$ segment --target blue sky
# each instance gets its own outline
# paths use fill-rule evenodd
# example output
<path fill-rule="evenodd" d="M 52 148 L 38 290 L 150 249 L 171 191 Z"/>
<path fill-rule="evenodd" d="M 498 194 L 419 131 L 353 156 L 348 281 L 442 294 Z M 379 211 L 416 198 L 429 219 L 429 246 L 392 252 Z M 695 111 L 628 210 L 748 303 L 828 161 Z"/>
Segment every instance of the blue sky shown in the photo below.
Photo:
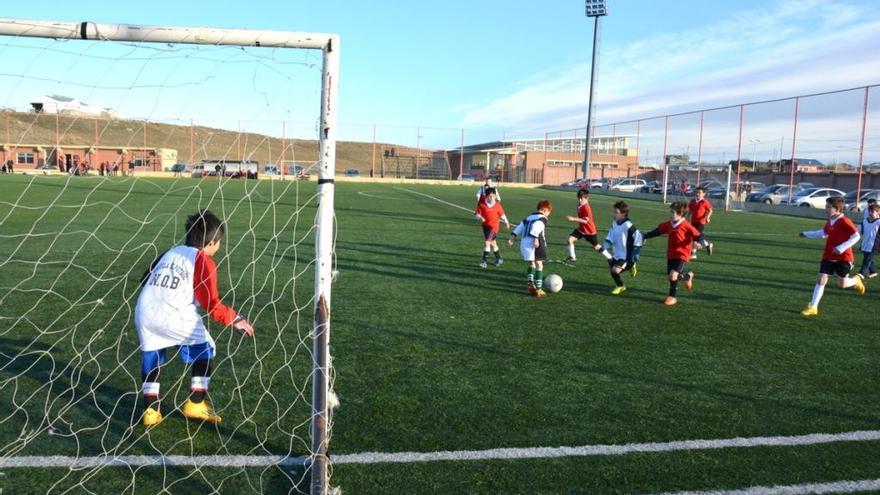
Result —
<path fill-rule="evenodd" d="M 466 128 L 469 141 L 496 139 L 506 135 L 541 135 L 548 131 L 585 125 L 592 24 L 584 15 L 583 0 L 545 2 L 506 0 L 419 2 L 395 0 L 371 2 L 234 1 L 190 2 L 155 0 L 148 3 L 93 1 L 64 2 L 32 0 L 5 4 L 3 16 L 19 18 L 306 31 L 339 33 L 342 39 L 339 119 L 356 138 L 364 139 L 371 124 L 406 135 L 419 125 L 425 140 L 459 140 L 456 129 Z M 603 19 L 597 105 L 597 124 L 680 111 L 880 83 L 880 1 L 742 0 L 734 2 L 626 0 L 608 0 L 610 15 Z M 860 110 L 858 103 L 850 110 L 827 113 L 823 118 L 851 120 L 851 113 Z"/>

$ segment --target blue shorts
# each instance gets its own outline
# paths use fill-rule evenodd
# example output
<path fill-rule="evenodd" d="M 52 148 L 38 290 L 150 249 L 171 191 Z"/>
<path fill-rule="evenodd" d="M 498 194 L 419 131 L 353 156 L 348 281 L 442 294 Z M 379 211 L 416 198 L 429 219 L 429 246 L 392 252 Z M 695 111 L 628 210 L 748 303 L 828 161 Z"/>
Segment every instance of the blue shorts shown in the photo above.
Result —
<path fill-rule="evenodd" d="M 215 356 L 215 352 L 212 346 L 207 342 L 197 344 L 177 346 L 181 360 L 187 365 L 199 360 L 211 359 Z M 166 360 L 166 349 L 159 349 L 161 350 L 147 351 L 142 352 L 142 372 L 146 374 L 164 364 Z"/>

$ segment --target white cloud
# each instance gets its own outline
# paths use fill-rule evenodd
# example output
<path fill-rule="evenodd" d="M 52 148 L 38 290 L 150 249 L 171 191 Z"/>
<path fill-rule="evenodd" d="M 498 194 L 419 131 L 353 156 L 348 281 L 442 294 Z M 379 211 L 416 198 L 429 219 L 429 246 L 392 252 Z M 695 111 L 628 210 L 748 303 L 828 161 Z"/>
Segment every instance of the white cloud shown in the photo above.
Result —
<path fill-rule="evenodd" d="M 880 21 L 870 7 L 840 2 L 832 3 L 810 1 L 780 1 L 765 9 L 745 11 L 713 24 L 686 31 L 655 36 L 602 52 L 599 72 L 597 123 L 643 118 L 661 114 L 880 83 Z M 485 103 L 462 107 L 461 125 L 465 127 L 484 127 L 554 129 L 583 126 L 587 101 L 587 63 L 577 67 L 558 67 L 537 77 L 527 77 L 518 91 Z"/>

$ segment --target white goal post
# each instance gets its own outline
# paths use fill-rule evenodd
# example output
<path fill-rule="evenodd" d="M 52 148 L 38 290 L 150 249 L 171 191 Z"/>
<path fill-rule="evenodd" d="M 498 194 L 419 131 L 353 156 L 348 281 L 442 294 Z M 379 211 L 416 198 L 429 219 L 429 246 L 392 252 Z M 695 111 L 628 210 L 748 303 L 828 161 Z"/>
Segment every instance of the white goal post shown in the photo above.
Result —
<path fill-rule="evenodd" d="M 319 152 L 317 198 L 318 206 L 315 248 L 314 318 L 312 327 L 313 365 L 313 382 L 311 458 L 311 493 L 324 495 L 328 490 L 328 402 L 330 370 L 329 345 L 331 288 L 332 274 L 334 179 L 336 151 L 339 53 L 339 37 L 335 34 L 193 27 L 176 27 L 35 20 L 0 18 L 0 35 L 75 40 L 136 42 L 141 43 L 164 43 L 310 49 L 323 51 L 323 58 L 319 136 Z"/>

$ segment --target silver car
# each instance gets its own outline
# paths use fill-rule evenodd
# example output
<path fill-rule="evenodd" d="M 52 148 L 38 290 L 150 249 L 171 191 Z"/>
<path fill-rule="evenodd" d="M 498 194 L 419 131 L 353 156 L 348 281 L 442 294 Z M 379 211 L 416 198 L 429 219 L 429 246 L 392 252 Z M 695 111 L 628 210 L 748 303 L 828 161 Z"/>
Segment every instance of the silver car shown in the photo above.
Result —
<path fill-rule="evenodd" d="M 758 191 L 750 193 L 746 200 L 750 202 L 758 202 L 770 205 L 778 205 L 783 200 L 788 200 L 790 196 L 794 196 L 803 189 L 798 185 L 792 186 L 785 184 L 775 184 L 766 187 Z"/>

